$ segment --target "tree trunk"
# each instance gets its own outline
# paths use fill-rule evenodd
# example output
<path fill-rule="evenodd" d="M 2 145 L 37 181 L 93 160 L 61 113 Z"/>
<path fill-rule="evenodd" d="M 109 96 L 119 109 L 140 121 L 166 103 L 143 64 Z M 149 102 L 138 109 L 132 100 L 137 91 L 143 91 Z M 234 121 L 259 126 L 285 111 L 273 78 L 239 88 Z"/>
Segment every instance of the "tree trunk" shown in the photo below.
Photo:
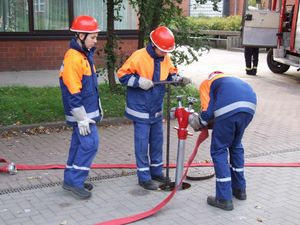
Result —
<path fill-rule="evenodd" d="M 106 61 L 110 91 L 112 91 L 116 89 L 115 70 L 116 56 L 114 50 L 114 0 L 107 0 L 107 42 L 105 48 L 105 49 L 107 56 L 107 63 Z"/>
<path fill-rule="evenodd" d="M 138 39 L 138 49 L 140 49 L 144 47 L 145 36 L 146 30 L 146 7 L 147 1 L 145 0 L 140 3 L 139 9 L 140 13 L 139 22 Z"/>
<path fill-rule="evenodd" d="M 155 11 L 154 9 L 152 20 L 150 26 L 150 31 L 154 30 L 159 25 L 161 21 L 161 11 L 163 8 L 163 0 L 156 0 L 155 3 L 158 6 Z"/>

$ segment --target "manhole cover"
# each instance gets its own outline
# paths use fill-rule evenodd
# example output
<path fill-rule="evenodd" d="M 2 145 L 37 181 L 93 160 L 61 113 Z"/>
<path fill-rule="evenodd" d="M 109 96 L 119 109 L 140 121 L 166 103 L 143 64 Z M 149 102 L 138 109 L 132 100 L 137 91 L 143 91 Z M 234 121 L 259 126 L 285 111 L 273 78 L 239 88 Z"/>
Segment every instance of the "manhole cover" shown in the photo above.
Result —
<path fill-rule="evenodd" d="M 190 180 L 202 180 L 209 179 L 213 177 L 214 177 L 214 168 L 210 167 L 195 167 L 193 168 L 189 168 L 188 174 L 187 174 L 186 178 Z"/>

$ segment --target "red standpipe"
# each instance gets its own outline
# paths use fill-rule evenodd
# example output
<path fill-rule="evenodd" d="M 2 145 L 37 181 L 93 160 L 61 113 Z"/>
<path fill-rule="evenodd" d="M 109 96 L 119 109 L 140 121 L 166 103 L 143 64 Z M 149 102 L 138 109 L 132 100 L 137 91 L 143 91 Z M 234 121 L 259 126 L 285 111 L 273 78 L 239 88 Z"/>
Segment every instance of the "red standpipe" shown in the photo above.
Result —
<path fill-rule="evenodd" d="M 176 117 L 178 122 L 179 128 L 176 128 L 178 132 L 177 132 L 179 141 L 180 140 L 185 140 L 187 139 L 188 131 L 187 127 L 188 125 L 188 121 L 190 113 L 185 108 L 181 107 L 180 108 L 178 107 L 175 112 L 175 117 Z"/>
<path fill-rule="evenodd" d="M 178 103 L 178 107 L 177 107 L 175 112 L 175 116 L 177 119 L 179 127 L 174 129 L 177 129 L 178 139 L 177 158 L 176 165 L 175 182 L 175 186 L 178 186 L 181 182 L 183 176 L 185 149 L 185 142 L 187 138 L 187 135 L 191 135 L 188 131 L 188 129 L 187 129 L 189 117 L 192 111 L 191 107 L 192 103 L 189 108 L 183 108 L 182 106 L 181 97 L 179 96 L 177 97 Z"/>

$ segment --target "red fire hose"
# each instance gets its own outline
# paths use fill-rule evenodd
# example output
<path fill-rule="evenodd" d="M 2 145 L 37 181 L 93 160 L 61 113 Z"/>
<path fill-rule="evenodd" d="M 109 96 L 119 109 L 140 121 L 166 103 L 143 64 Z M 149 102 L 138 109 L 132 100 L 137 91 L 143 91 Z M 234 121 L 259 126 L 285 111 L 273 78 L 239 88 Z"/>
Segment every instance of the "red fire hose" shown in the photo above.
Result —
<path fill-rule="evenodd" d="M 36 165 L 20 164 L 16 164 L 15 167 L 17 171 L 28 170 L 39 170 L 60 169 L 64 169 L 66 165 L 62 164 L 50 164 Z M 245 167 L 300 167 L 300 162 L 286 163 L 275 163 L 259 162 L 257 163 L 245 163 Z M 136 165 L 134 164 L 94 164 L 90 167 L 93 169 L 136 169 Z M 213 163 L 199 162 L 195 162 L 190 164 L 190 167 L 213 167 Z M 8 163 L 5 165 L 0 167 L 0 173 L 9 173 L 9 167 L 10 163 L 4 159 L 0 157 L 0 162 Z M 169 167 L 172 168 L 176 168 L 176 164 L 170 164 Z M 187 163 L 185 163 L 185 167 L 187 167 Z"/>
<path fill-rule="evenodd" d="M 180 182 L 167 197 L 153 208 L 147 211 L 131 216 L 112 220 L 103 222 L 96 224 L 97 225 L 113 225 L 126 224 L 134 222 L 150 216 L 156 213 L 170 201 L 175 194 L 178 189 L 181 185 L 187 174 L 189 167 L 211 167 L 214 165 L 211 163 L 192 163 L 197 153 L 198 149 L 200 145 L 208 136 L 208 130 L 206 129 L 200 133 L 196 143 L 196 145 L 188 161 L 185 165 L 186 169 Z M 35 165 L 17 164 L 14 165 L 16 170 L 37 170 L 60 169 L 64 169 L 66 165 L 59 164 L 39 165 Z M 296 162 L 292 163 L 246 163 L 245 166 L 248 167 L 300 167 L 300 162 Z M 97 169 L 105 169 L 118 168 L 135 169 L 137 165 L 133 164 L 93 164 L 90 168 Z M 9 163 L 6 159 L 0 158 L 0 162 L 6 163 L 7 165 L 0 167 L 0 172 L 5 173 L 10 173 L 9 169 L 11 169 L 9 166 L 13 163 Z M 176 164 L 169 164 L 170 168 L 176 168 Z"/>
<path fill-rule="evenodd" d="M 178 189 L 181 185 L 187 174 L 188 170 L 194 159 L 197 153 L 198 149 L 200 145 L 208 136 L 208 129 L 204 129 L 199 135 L 194 149 L 187 163 L 185 172 L 184 173 L 179 184 L 177 184 L 171 193 L 161 202 L 151 209 L 147 211 L 131 216 L 112 220 L 99 223 L 95 224 L 96 225 L 118 225 L 131 223 L 137 221 L 155 214 L 156 213 L 170 201 L 177 191 Z"/>

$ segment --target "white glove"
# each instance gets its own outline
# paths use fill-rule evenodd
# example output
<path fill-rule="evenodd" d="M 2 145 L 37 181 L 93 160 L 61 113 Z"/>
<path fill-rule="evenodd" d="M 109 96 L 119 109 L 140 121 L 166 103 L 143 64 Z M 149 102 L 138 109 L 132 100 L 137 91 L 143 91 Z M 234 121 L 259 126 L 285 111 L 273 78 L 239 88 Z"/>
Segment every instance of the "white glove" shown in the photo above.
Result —
<path fill-rule="evenodd" d="M 141 77 L 140 76 L 138 83 L 139 81 L 139 87 L 145 90 L 147 90 L 153 87 L 153 82 L 151 80 Z"/>
<path fill-rule="evenodd" d="M 91 133 L 89 125 L 90 123 L 94 124 L 97 123 L 93 120 L 88 118 L 84 107 L 82 106 L 77 108 L 72 109 L 71 113 L 72 113 L 74 117 L 77 122 L 79 130 L 80 135 L 85 136 Z"/>
<path fill-rule="evenodd" d="M 198 113 L 193 113 L 189 115 L 189 125 L 193 128 L 195 132 L 200 131 L 203 127 L 200 122 L 199 115 Z"/>

